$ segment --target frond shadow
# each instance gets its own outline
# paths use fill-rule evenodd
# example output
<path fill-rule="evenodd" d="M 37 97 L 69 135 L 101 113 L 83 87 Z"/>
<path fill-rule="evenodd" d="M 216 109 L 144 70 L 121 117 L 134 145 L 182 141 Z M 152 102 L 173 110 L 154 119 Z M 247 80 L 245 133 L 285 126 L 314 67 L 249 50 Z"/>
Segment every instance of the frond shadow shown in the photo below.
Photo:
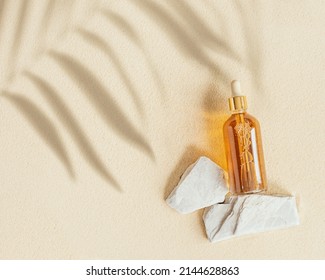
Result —
<path fill-rule="evenodd" d="M 215 51 L 221 52 L 231 58 L 240 62 L 241 60 L 240 56 L 233 49 L 226 41 L 212 31 L 196 13 L 186 1 L 172 0 L 167 0 L 168 4 L 174 8 L 183 19 L 191 28 L 196 34 L 201 41 L 208 47 Z"/>
<path fill-rule="evenodd" d="M 10 81 L 13 79 L 15 71 L 17 67 L 17 63 L 18 53 L 20 47 L 22 43 L 22 38 L 23 32 L 25 28 L 26 23 L 25 23 L 28 10 L 29 10 L 30 6 L 31 3 L 27 0 L 23 0 L 19 9 L 19 12 L 17 17 L 18 21 L 18 22 L 15 28 L 14 37 L 13 35 L 14 40 L 11 49 L 10 58 L 10 63 L 8 80 Z"/>
<path fill-rule="evenodd" d="M 53 11 L 56 2 L 51 0 L 47 2 L 46 8 L 41 21 L 41 29 L 39 33 L 39 34 L 41 37 L 44 36 L 44 35 L 48 29 L 49 25 L 51 21 L 51 19 L 53 15 Z"/>
<path fill-rule="evenodd" d="M 69 76 L 71 78 L 80 86 L 82 92 L 86 97 L 95 107 L 109 128 L 114 128 L 116 132 L 126 140 L 133 143 L 154 160 L 154 154 L 150 146 L 142 135 L 137 130 L 128 119 L 120 108 L 110 96 L 110 94 L 106 88 L 104 88 L 100 81 L 96 78 L 92 72 L 88 70 L 85 66 L 76 59 L 68 55 L 53 50 L 47 53 Z"/>
<path fill-rule="evenodd" d="M 126 75 L 121 62 L 120 61 L 118 57 L 114 51 L 108 44 L 106 41 L 96 34 L 87 30 L 83 28 L 78 28 L 76 31 L 81 37 L 83 39 L 89 44 L 94 47 L 95 47 L 101 51 L 110 58 L 123 81 L 125 85 L 131 94 L 131 96 L 140 114 L 143 116 L 144 112 L 143 113 L 143 108 L 137 95 L 136 90 L 128 76 Z"/>
<path fill-rule="evenodd" d="M 211 60 L 207 48 L 213 51 L 219 52 L 241 63 L 241 57 L 218 35 L 210 28 L 188 3 L 184 1 L 167 0 L 177 13 L 177 17 L 172 16 L 159 2 L 144 0 L 139 0 L 131 3 L 143 10 L 172 40 L 174 44 L 185 54 L 208 69 L 222 81 L 230 78 L 220 64 Z M 153 150 L 145 138 L 131 122 L 120 107 L 115 103 L 110 92 L 90 70 L 77 58 L 65 53 L 53 50 L 46 53 L 80 87 L 80 91 L 92 104 L 110 129 L 114 129 L 123 139 L 134 145 L 154 160 L 155 156 Z M 48 104 L 53 108 L 61 122 L 73 138 L 85 159 L 94 169 L 117 189 L 120 189 L 119 185 L 107 169 L 103 163 L 75 118 L 53 87 L 45 80 L 33 73 L 25 71 L 24 75 L 34 84 Z M 5 92 L 0 95 L 11 103 L 21 112 L 67 169 L 71 177 L 74 177 L 74 172 L 68 156 L 57 129 L 45 112 L 39 108 L 36 104 L 24 97 L 15 93 Z M 99 35 L 80 26 L 74 31 L 86 42 L 109 57 L 121 79 L 129 92 L 139 113 L 144 114 L 142 105 L 138 97 L 137 90 L 128 76 L 117 54 L 107 41 Z M 149 53 L 135 29 L 122 17 L 110 11 L 100 11 L 103 15 L 128 36 L 143 53 L 156 82 L 163 87 L 160 77 L 150 58 Z M 17 24 L 13 27 L 15 39 L 11 49 L 11 65 L 9 65 L 9 74 L 13 75 L 16 66 L 19 49 L 23 43 L 24 27 L 29 6 L 28 0 L 23 0 L 20 5 Z M 248 20 L 238 2 L 238 6 L 248 47 L 254 45 L 254 39 L 248 31 Z M 248 60 L 251 71 L 259 72 L 260 62 L 253 51 L 248 50 Z M 219 103 L 213 104 L 211 100 L 213 92 L 207 94 L 204 106 L 207 111 L 218 111 Z M 50 19 L 46 18 L 49 14 L 54 1 L 50 1 L 43 19 L 40 34 L 43 36 Z M 0 0 L 0 8 L 6 2 Z M 202 152 L 195 152 L 196 156 Z M 258 79 L 258 75 L 254 76 Z M 191 146 L 190 150 L 194 150 Z"/>
<path fill-rule="evenodd" d="M 149 0 L 139 0 L 132 3 L 146 13 L 158 26 L 162 27 L 163 31 L 168 35 L 182 52 L 203 65 L 209 69 L 214 75 L 219 77 L 220 82 L 224 82 L 231 79 L 228 74 L 219 63 L 211 61 L 206 49 L 207 48 L 215 52 L 219 52 L 233 60 L 246 65 L 252 74 L 257 88 L 261 79 L 261 64 L 259 52 L 260 47 L 254 35 L 251 31 L 252 25 L 249 20 L 248 16 L 243 9 L 240 1 L 235 1 L 236 6 L 242 23 L 242 27 L 247 46 L 247 57 L 243 57 L 238 53 L 234 49 L 226 40 L 226 34 L 222 38 L 214 32 L 194 10 L 186 0 L 166 0 L 171 7 L 176 11 L 176 16 L 172 16 L 160 3 Z M 182 21 L 178 21 L 179 16 Z M 258 24 L 253 25 L 258 27 Z"/>
<path fill-rule="evenodd" d="M 151 59 L 150 54 L 146 49 L 141 39 L 134 28 L 121 16 L 111 11 L 107 10 L 100 10 L 100 12 L 103 16 L 117 27 L 121 32 L 125 33 L 142 52 L 146 61 L 148 67 L 157 86 L 159 90 L 162 94 L 162 98 L 164 98 L 165 92 L 166 91 L 165 86 L 161 79 L 156 67 L 155 66 Z"/>
<path fill-rule="evenodd" d="M 6 6 L 6 4 L 7 0 L 0 0 L 0 27 L 1 29 L 2 25 L 3 17 Z M 0 35 L 3 35 L 1 34 L 2 30 L 0 29 Z"/>
<path fill-rule="evenodd" d="M 40 42 L 43 42 L 50 25 L 53 17 L 53 12 L 55 8 L 56 1 L 47 0 L 47 4 L 44 12 L 40 22 L 40 29 L 38 33 L 38 37 Z M 38 51 L 37 54 L 38 55 L 39 55 Z M 40 47 L 41 49 L 41 46 Z"/>
<path fill-rule="evenodd" d="M 213 2 L 209 0 L 201 0 L 203 4 L 204 5 L 206 6 L 208 10 L 214 14 L 216 19 L 218 20 L 219 28 L 220 30 L 227 31 L 227 26 L 224 17 L 225 15 L 220 12 L 215 6 L 215 2 Z"/>
<path fill-rule="evenodd" d="M 134 1 L 134 5 L 139 6 L 141 9 L 146 11 L 149 16 L 153 18 L 154 21 L 162 27 L 184 53 L 206 67 L 212 72 L 219 75 L 221 77 L 228 78 L 228 74 L 218 65 L 212 62 L 210 58 L 202 47 L 198 42 L 186 29 L 182 28 L 180 24 L 171 16 L 168 13 L 164 8 L 157 4 L 152 1 L 144 0 L 139 0 L 135 2 Z"/>
<path fill-rule="evenodd" d="M 105 180 L 113 185 L 117 190 L 122 190 L 118 183 L 106 168 L 96 153 L 84 132 L 73 115 L 66 106 L 64 102 L 52 87 L 52 86 L 40 77 L 30 72 L 23 72 L 23 75 L 27 77 L 38 89 L 40 94 L 44 97 L 46 101 L 53 109 L 57 116 L 70 134 L 73 138 L 79 149 L 81 153 L 92 168 L 94 168 Z"/>
<path fill-rule="evenodd" d="M 40 108 L 32 102 L 23 96 L 9 92 L 3 92 L 0 96 L 8 101 L 16 107 L 21 114 L 25 116 L 25 117 L 36 131 L 37 131 L 41 138 L 45 141 L 65 167 L 68 172 L 71 178 L 75 178 L 74 171 L 63 143 L 62 142 L 59 134 L 55 126 L 52 122 Z"/>
<path fill-rule="evenodd" d="M 258 39 L 251 30 L 252 24 L 250 23 L 250 19 L 245 12 L 241 2 L 239 1 L 234 1 L 237 8 L 242 25 L 241 25 L 246 42 L 247 46 L 247 57 L 248 67 L 252 73 L 254 78 L 255 85 L 257 89 L 261 89 L 259 85 L 261 81 L 261 70 L 260 47 L 260 43 Z M 253 26 L 259 26 L 258 23 Z"/>
<path fill-rule="evenodd" d="M 111 11 L 107 10 L 100 10 L 99 13 L 103 15 L 106 18 L 117 26 L 121 31 L 126 33 L 131 40 L 134 41 L 135 44 L 142 48 L 143 46 L 142 42 L 138 35 L 132 26 L 121 16 Z"/>

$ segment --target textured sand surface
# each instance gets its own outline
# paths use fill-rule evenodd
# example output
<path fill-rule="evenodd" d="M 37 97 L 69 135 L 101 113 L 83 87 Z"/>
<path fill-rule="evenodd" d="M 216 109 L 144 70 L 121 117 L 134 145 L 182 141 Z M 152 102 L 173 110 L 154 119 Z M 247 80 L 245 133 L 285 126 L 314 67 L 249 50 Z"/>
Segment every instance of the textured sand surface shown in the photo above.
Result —
<path fill-rule="evenodd" d="M 88 1 L 0 0 L 0 7 L 0 214 L 0 258 L 29 259 L 33 258 L 71 259 L 224 259 L 325 258 L 324 242 L 325 220 L 324 202 L 325 134 L 325 1 L 239 1 L 175 1 L 127 0 Z M 187 216 L 180 215 L 166 204 L 165 200 L 187 167 L 201 155 L 206 155 L 222 167 L 226 168 L 221 127 L 227 116 L 227 98 L 230 93 L 229 83 L 233 79 L 239 79 L 248 98 L 249 110 L 261 123 L 270 193 L 296 194 L 301 225 L 294 228 L 235 239 L 212 245 L 205 235 L 201 211 Z"/>

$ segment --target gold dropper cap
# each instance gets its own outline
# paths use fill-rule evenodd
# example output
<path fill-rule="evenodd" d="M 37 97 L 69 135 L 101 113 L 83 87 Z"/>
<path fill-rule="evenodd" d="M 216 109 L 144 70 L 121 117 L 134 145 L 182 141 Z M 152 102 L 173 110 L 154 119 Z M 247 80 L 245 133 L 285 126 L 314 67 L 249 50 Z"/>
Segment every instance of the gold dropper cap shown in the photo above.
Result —
<path fill-rule="evenodd" d="M 242 95 L 241 89 L 240 82 L 236 80 L 233 80 L 231 83 L 232 97 L 228 98 L 229 108 L 233 113 L 238 113 L 246 111 L 247 107 L 247 103 L 246 96 Z"/>

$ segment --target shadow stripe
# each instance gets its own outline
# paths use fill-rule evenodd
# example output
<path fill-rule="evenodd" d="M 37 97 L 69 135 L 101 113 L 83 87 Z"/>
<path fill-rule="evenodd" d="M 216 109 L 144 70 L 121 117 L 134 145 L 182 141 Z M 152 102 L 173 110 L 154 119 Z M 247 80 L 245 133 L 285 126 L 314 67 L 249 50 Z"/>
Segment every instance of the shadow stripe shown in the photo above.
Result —
<path fill-rule="evenodd" d="M 113 127 L 118 134 L 128 141 L 135 144 L 137 146 L 153 159 L 154 159 L 154 154 L 150 146 L 144 138 L 128 120 L 123 112 L 110 96 L 108 90 L 104 88 L 95 76 L 81 63 L 74 58 L 65 54 L 54 51 L 50 51 L 48 54 L 54 61 L 60 65 L 69 76 L 71 78 L 79 85 L 82 90 L 81 91 L 95 107 L 110 129 Z"/>
<path fill-rule="evenodd" d="M 29 121 L 32 126 L 38 133 L 41 137 L 48 145 L 54 153 L 66 168 L 72 178 L 75 178 L 74 170 L 73 169 L 66 150 L 61 140 L 58 132 L 56 128 L 52 122 L 40 108 L 26 98 L 20 95 L 9 93 L 11 92 L 3 92 L 0 96 L 6 99 L 18 109 L 25 117 Z"/>
<path fill-rule="evenodd" d="M 66 128 L 73 138 L 79 149 L 81 153 L 92 168 L 102 176 L 107 181 L 113 185 L 117 190 L 121 191 L 121 188 L 118 183 L 108 171 L 103 164 L 90 143 L 82 129 L 73 115 L 66 106 L 64 102 L 50 85 L 46 81 L 32 73 L 28 72 L 24 72 L 25 76 L 30 79 L 34 86 L 38 88 L 41 95 L 45 98 L 48 103 L 54 110 L 57 116 Z"/>

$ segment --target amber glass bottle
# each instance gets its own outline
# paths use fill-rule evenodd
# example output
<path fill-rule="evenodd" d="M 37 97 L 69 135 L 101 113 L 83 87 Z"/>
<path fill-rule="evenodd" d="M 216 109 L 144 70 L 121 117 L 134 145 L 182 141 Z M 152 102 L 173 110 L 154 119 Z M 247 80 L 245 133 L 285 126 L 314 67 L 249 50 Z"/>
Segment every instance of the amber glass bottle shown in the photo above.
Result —
<path fill-rule="evenodd" d="M 257 120 L 252 116 L 246 113 L 247 107 L 246 97 L 242 95 L 239 81 L 232 81 L 232 96 L 229 100 L 229 106 L 232 113 L 231 117 L 226 121 L 223 128 L 226 152 L 230 192 L 234 194 L 243 194 L 254 193 L 266 190 L 267 186 L 265 168 L 260 129 L 260 126 Z"/>

